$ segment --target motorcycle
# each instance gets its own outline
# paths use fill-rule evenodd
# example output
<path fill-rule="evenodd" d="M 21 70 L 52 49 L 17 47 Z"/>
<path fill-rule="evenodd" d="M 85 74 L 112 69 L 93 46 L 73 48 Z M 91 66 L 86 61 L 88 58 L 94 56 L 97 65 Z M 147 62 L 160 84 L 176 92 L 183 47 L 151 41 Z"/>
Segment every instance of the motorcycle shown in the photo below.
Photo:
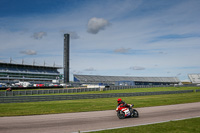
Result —
<path fill-rule="evenodd" d="M 121 119 L 125 119 L 127 117 L 135 118 L 139 117 L 139 114 L 137 110 L 132 108 L 134 105 L 132 104 L 128 104 L 130 105 L 130 109 L 133 111 L 130 111 L 128 107 L 123 106 L 123 104 L 119 104 L 121 105 L 117 106 L 116 110 L 118 118 Z"/>

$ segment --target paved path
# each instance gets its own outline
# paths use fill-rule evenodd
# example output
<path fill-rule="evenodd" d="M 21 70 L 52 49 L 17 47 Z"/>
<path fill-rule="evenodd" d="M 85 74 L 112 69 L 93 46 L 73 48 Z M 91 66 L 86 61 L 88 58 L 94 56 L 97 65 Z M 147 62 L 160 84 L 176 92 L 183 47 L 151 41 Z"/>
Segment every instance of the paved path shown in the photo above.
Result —
<path fill-rule="evenodd" d="M 8 117 L 0 117 L 0 133 L 65 133 L 83 131 L 87 131 L 104 129 L 120 127 L 123 127 L 139 125 L 151 123 L 155 123 L 159 122 L 179 119 L 200 116 L 200 102 L 195 103 L 181 104 L 174 105 L 164 106 L 149 107 L 141 108 L 137 108 L 138 112 L 139 112 L 140 116 L 139 118 L 129 118 L 120 120 L 116 115 L 115 110 L 101 111 L 88 112 L 74 113 L 67 113 L 60 114 L 42 115 L 28 116 Z"/>

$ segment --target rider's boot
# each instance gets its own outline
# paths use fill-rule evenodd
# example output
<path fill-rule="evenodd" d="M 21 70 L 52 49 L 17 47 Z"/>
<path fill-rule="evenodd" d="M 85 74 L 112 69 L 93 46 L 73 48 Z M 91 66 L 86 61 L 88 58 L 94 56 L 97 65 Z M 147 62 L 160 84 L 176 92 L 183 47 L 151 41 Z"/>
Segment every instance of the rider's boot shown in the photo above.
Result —
<path fill-rule="evenodd" d="M 130 108 L 129 109 L 131 116 L 132 117 L 134 117 L 133 110 L 134 109 Z"/>

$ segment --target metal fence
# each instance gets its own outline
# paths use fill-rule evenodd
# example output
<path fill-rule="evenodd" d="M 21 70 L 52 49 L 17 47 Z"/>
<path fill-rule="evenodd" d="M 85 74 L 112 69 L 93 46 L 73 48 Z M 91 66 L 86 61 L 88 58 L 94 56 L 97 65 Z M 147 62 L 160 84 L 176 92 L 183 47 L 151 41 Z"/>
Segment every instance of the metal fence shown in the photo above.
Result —
<path fill-rule="evenodd" d="M 153 86 L 143 85 L 140 85 L 136 86 L 111 86 L 107 88 L 82 88 L 66 89 L 52 89 L 44 90 L 46 89 L 42 90 L 32 90 L 18 91 L 14 91 L 8 92 L 10 91 L 4 91 L 0 92 L 0 96 L 11 96 L 28 95 L 33 95 L 37 94 L 35 95 L 42 94 L 48 94 L 65 93 L 76 93 L 83 92 L 96 91 L 100 91 L 117 90 L 127 89 L 136 88 L 145 88 L 162 87 L 170 87 L 168 86 Z"/>
<path fill-rule="evenodd" d="M 96 91 L 100 91 L 100 89 L 98 88 L 78 88 L 74 89 L 57 89 L 41 90 L 34 90 L 18 91 L 10 91 L 0 92 L 0 96 L 14 96 L 27 95 L 31 95 L 46 94 L 50 94 L 65 93 L 76 93 L 83 92 Z"/>
<path fill-rule="evenodd" d="M 173 94 L 184 93 L 195 92 L 192 90 L 182 90 L 180 91 L 167 91 L 149 92 L 144 92 L 126 93 L 116 93 L 98 94 L 83 94 L 65 95 L 52 95 L 34 96 L 12 96 L 0 97 L 0 103 L 12 103 L 29 102 L 33 102 L 46 101 L 50 101 L 67 100 L 85 99 L 108 98 L 115 97 L 124 97 L 137 96 L 154 95 L 169 94 Z"/>

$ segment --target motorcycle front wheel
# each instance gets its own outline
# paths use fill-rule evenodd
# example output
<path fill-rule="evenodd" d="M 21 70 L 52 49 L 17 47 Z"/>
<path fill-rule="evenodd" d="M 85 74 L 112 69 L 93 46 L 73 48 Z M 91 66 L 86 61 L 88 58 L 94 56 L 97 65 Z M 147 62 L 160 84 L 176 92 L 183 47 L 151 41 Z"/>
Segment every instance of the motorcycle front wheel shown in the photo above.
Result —
<path fill-rule="evenodd" d="M 125 119 L 125 113 L 121 111 L 120 111 L 116 113 L 118 114 L 117 115 L 119 119 Z"/>
<path fill-rule="evenodd" d="M 133 117 L 138 118 L 139 116 L 139 115 L 138 111 L 134 109 L 133 112 Z"/>

